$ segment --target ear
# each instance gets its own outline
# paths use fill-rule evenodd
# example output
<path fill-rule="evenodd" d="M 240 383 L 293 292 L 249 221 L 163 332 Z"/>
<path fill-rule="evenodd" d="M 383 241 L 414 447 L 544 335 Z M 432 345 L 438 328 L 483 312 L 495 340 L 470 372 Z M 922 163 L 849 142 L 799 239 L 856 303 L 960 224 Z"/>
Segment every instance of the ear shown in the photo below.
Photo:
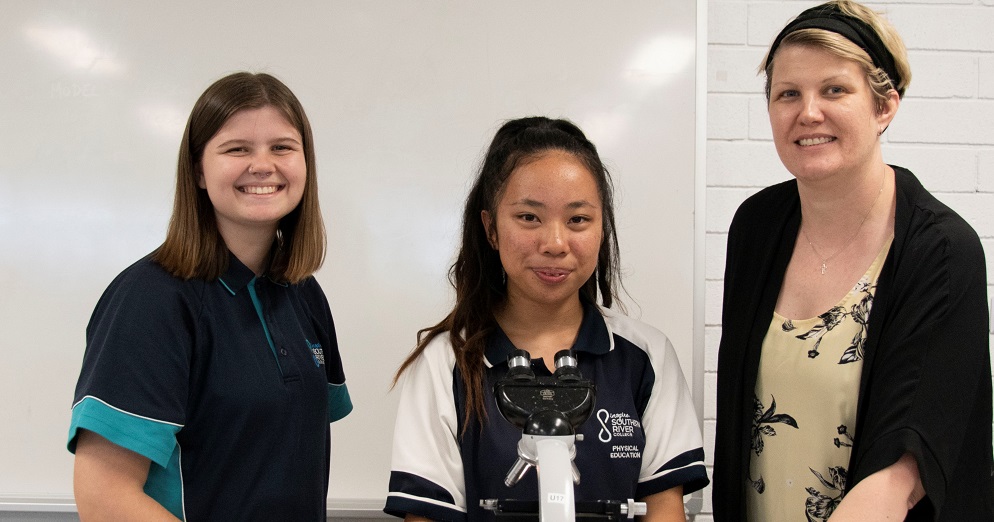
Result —
<path fill-rule="evenodd" d="M 889 90 L 887 99 L 881 102 L 878 107 L 877 120 L 880 134 L 887 128 L 895 117 L 901 101 L 900 97 L 895 89 Z"/>
<path fill-rule="evenodd" d="M 484 227 L 487 238 L 491 246 L 495 250 L 499 250 L 499 246 L 496 231 L 496 227 L 493 223 L 490 213 L 486 210 L 481 210 L 481 220 Z"/>

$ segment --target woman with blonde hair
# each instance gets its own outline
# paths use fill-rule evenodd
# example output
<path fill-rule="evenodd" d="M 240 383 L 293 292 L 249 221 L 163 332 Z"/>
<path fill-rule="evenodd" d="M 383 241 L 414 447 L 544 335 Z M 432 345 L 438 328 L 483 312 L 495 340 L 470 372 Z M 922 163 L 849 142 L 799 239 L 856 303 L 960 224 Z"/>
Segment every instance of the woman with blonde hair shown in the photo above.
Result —
<path fill-rule="evenodd" d="M 879 137 L 894 119 L 911 77 L 905 49 L 895 30 L 883 18 L 861 4 L 839 0 L 806 10 L 779 32 L 763 62 L 769 115 L 778 156 L 795 179 L 764 189 L 741 204 L 729 229 L 719 363 L 713 501 L 716 521 L 994 520 L 994 487 L 992 483 L 992 399 L 984 255 L 978 236 L 963 219 L 927 192 L 909 170 L 883 162 Z"/>

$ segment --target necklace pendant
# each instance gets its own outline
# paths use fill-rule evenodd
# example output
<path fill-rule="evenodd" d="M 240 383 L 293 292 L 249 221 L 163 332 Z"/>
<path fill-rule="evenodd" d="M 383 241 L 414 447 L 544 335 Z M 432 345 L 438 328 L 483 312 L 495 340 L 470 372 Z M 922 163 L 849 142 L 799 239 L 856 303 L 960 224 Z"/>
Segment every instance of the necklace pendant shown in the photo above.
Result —
<path fill-rule="evenodd" d="M 825 275 L 827 266 L 825 262 L 824 261 L 821 265 L 821 275 Z"/>

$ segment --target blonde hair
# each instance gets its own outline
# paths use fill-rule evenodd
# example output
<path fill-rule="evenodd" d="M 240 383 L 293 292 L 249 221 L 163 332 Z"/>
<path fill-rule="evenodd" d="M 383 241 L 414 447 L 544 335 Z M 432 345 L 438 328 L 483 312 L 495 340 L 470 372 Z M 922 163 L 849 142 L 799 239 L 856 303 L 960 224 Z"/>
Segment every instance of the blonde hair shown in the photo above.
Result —
<path fill-rule="evenodd" d="M 812 28 L 799 29 L 784 36 L 776 48 L 771 48 L 764 57 L 758 71 L 766 74 L 765 91 L 768 102 L 770 98 L 770 88 L 777 50 L 787 46 L 806 46 L 823 50 L 833 55 L 859 64 L 864 71 L 868 83 L 880 107 L 887 98 L 890 90 L 895 89 L 902 98 L 911 80 L 911 71 L 906 48 L 895 28 L 880 14 L 861 4 L 848 0 L 832 0 L 822 5 L 836 7 L 842 14 L 861 22 L 870 28 L 880 40 L 893 59 L 895 72 L 899 78 L 891 78 L 882 67 L 874 63 L 869 54 L 858 45 L 841 34 L 824 29 Z"/>

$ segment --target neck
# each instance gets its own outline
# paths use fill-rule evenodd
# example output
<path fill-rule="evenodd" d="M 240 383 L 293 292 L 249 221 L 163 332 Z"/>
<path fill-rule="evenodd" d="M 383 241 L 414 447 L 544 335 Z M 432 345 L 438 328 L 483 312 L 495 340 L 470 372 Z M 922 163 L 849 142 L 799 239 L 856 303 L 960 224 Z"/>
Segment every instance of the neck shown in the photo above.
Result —
<path fill-rule="evenodd" d="M 268 258 L 275 239 L 275 229 L 269 232 L 237 230 L 226 230 L 219 227 L 222 238 L 230 252 L 258 276 L 262 276 L 267 264 Z"/>
<path fill-rule="evenodd" d="M 893 169 L 881 162 L 877 168 L 871 169 L 859 175 L 847 176 L 835 176 L 831 179 L 803 182 L 799 179 L 798 186 L 802 216 L 802 226 L 814 241 L 829 243 L 842 241 L 849 237 L 862 225 L 887 209 L 887 205 L 881 205 L 878 200 L 886 199 L 893 189 Z"/>
<path fill-rule="evenodd" d="M 578 296 L 555 306 L 544 303 L 523 302 L 509 297 L 507 304 L 495 313 L 495 318 L 508 337 L 517 347 L 530 352 L 533 358 L 542 357 L 550 364 L 555 353 L 561 349 L 571 347 L 582 322 L 583 316 L 583 308 Z"/>
<path fill-rule="evenodd" d="M 583 308 L 578 295 L 574 298 L 556 305 L 526 301 L 509 296 L 507 303 L 495 314 L 503 329 L 505 323 L 519 329 L 527 329 L 533 331 L 558 328 L 562 325 L 575 325 L 582 321 L 583 313 Z"/>

